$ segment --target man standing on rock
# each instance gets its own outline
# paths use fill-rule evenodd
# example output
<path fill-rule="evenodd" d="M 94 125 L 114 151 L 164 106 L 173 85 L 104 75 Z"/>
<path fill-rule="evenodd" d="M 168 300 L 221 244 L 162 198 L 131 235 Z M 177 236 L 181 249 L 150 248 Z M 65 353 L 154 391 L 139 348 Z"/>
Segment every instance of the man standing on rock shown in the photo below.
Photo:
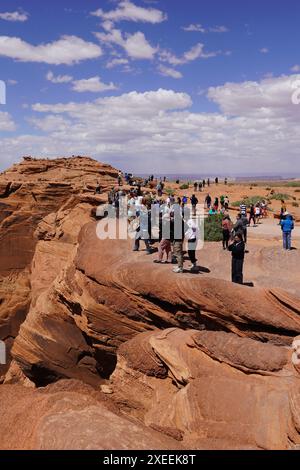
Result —
<path fill-rule="evenodd" d="M 232 252 L 232 283 L 243 284 L 243 270 L 245 251 L 245 246 L 242 233 L 239 232 L 235 235 L 233 243 L 229 245 L 228 250 Z"/>

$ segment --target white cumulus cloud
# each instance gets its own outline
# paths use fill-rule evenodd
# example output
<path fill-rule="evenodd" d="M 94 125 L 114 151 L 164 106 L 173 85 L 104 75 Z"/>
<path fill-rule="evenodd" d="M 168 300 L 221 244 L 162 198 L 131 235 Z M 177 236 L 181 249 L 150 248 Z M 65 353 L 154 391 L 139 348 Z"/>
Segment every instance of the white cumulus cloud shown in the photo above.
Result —
<path fill-rule="evenodd" d="M 9 113 L 0 111 L 0 131 L 14 131 L 16 128 L 16 126 L 12 118 Z"/>
<path fill-rule="evenodd" d="M 55 76 L 52 71 L 49 71 L 46 75 L 46 79 L 51 82 L 56 84 L 67 83 L 71 82 L 73 79 L 73 77 L 69 75 L 59 75 Z"/>
<path fill-rule="evenodd" d="M 133 59 L 153 59 L 157 51 L 157 49 L 150 44 L 145 37 L 144 33 L 139 31 L 135 33 L 131 34 L 127 34 L 123 35 L 121 31 L 117 29 L 113 29 L 108 33 L 95 33 L 95 36 L 103 43 L 110 44 L 114 44 L 119 46 L 124 49 L 129 57 Z"/>
<path fill-rule="evenodd" d="M 128 0 L 120 1 L 118 6 L 115 10 L 111 10 L 106 12 L 100 9 L 90 13 L 94 16 L 102 18 L 104 20 L 114 22 L 125 21 L 142 22 L 146 22 L 154 24 L 164 21 L 168 16 L 158 9 L 150 8 L 146 8 L 138 6 Z"/>
<path fill-rule="evenodd" d="M 260 53 L 264 54 L 268 54 L 269 52 L 269 48 L 265 47 L 264 47 L 260 49 Z"/>
<path fill-rule="evenodd" d="M 158 66 L 158 70 L 161 75 L 174 78 L 175 79 L 179 79 L 183 77 L 182 73 L 170 67 L 167 67 L 161 64 Z"/>
<path fill-rule="evenodd" d="M 102 55 L 102 51 L 99 45 L 84 40 L 76 36 L 69 36 L 65 35 L 58 40 L 50 43 L 42 44 L 36 46 L 28 43 L 17 37 L 4 36 L 0 36 L 0 56 L 8 57 L 17 60 L 27 62 L 41 62 L 55 65 L 64 64 L 71 65 L 79 62 L 83 60 L 98 58 Z"/>
<path fill-rule="evenodd" d="M 106 64 L 106 68 L 110 69 L 121 65 L 127 65 L 129 63 L 128 59 L 122 58 L 116 58 L 111 60 Z"/>
<path fill-rule="evenodd" d="M 291 69 L 291 71 L 296 73 L 300 72 L 300 65 L 294 65 Z"/>
<path fill-rule="evenodd" d="M 187 26 L 182 27 L 183 30 L 187 32 L 191 32 L 210 33 L 225 33 L 229 31 L 229 30 L 226 26 L 222 25 L 206 28 L 201 25 L 202 24 L 196 23 L 195 24 L 191 24 Z"/>
<path fill-rule="evenodd" d="M 169 51 L 161 50 L 159 56 L 161 61 L 166 62 L 174 66 L 178 65 L 182 65 L 193 61 L 199 58 L 205 59 L 209 58 L 214 57 L 220 53 L 218 51 L 208 52 L 204 52 L 204 44 L 198 43 L 187 51 L 183 53 L 183 54 L 180 58 Z"/>
<path fill-rule="evenodd" d="M 197 167 L 205 173 L 214 172 L 225 165 L 227 174 L 246 173 L 268 173 L 300 172 L 299 150 L 300 144 L 300 105 L 292 104 L 292 95 L 297 92 L 300 98 L 300 74 L 247 82 L 229 83 L 208 89 L 208 97 L 216 106 L 214 112 L 191 111 L 192 101 L 188 94 L 162 89 L 140 93 L 135 91 L 117 96 L 102 97 L 92 101 L 59 103 L 54 104 L 36 103 L 31 110 L 34 115 L 31 122 L 34 127 L 30 133 L 9 137 L 1 137 L 1 168 L 25 154 L 52 157 L 58 155 L 89 154 L 103 161 L 109 161 L 117 167 L 136 172 L 151 172 L 180 173 L 193 173 Z M 7 115 L 3 118 L 7 125 L 9 119 Z"/>
<path fill-rule="evenodd" d="M 71 83 L 73 83 L 72 90 L 78 92 L 101 92 L 110 90 L 114 90 L 117 88 L 111 81 L 108 85 L 102 82 L 100 77 L 99 76 L 95 76 L 88 79 L 75 80 Z"/>
<path fill-rule="evenodd" d="M 29 16 L 30 15 L 26 12 L 20 11 L 14 11 L 12 12 L 0 12 L 0 19 L 7 21 L 14 22 L 24 22 L 28 20 Z"/>

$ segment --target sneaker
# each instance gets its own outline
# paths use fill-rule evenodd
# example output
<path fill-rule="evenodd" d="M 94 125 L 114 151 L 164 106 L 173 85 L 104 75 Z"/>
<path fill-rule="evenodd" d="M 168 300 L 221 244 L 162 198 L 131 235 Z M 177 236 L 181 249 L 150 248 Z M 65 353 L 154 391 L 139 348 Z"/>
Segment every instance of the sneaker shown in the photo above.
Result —
<path fill-rule="evenodd" d="M 177 267 L 173 269 L 173 272 L 176 273 L 183 273 L 183 268 Z"/>
<path fill-rule="evenodd" d="M 152 262 L 159 264 L 161 264 L 163 262 L 159 260 L 155 260 Z"/>
<path fill-rule="evenodd" d="M 136 249 L 136 248 L 132 250 L 135 252 L 139 251 L 139 249 Z"/>

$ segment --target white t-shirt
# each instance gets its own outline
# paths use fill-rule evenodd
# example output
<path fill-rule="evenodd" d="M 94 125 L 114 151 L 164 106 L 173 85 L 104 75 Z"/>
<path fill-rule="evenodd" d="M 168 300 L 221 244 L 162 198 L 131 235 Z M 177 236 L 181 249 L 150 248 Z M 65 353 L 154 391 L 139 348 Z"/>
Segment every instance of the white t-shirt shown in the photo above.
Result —
<path fill-rule="evenodd" d="M 185 234 L 186 239 L 189 240 L 193 240 L 198 238 L 198 228 L 194 220 L 193 219 L 189 219 L 187 223 L 188 229 Z"/>

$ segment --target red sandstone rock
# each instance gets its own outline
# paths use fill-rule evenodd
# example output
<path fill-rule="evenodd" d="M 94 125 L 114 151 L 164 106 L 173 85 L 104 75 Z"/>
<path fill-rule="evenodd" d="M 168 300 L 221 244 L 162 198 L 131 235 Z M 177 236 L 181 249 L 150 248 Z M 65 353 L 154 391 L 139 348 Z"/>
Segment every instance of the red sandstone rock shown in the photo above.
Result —
<path fill-rule="evenodd" d="M 300 443 L 299 427 L 300 395 L 299 375 L 291 364 L 291 352 L 286 348 L 265 344 L 230 333 L 207 331 L 168 329 L 162 332 L 143 333 L 119 347 L 117 367 L 112 376 L 113 397 L 120 406 L 125 403 L 128 410 L 133 410 L 132 414 L 142 419 L 147 426 L 157 425 L 162 429 L 174 428 L 183 436 L 183 443 L 187 448 L 206 449 L 287 449 L 296 448 Z M 156 363 L 156 374 L 152 371 Z M 140 358 L 145 357 L 142 366 Z"/>
<path fill-rule="evenodd" d="M 180 443 L 171 437 L 162 434 L 144 425 L 136 420 L 122 416 L 114 404 L 107 400 L 106 396 L 79 382 L 73 381 L 61 381 L 44 389 L 33 390 L 17 385 L 1 385 L 0 390 L 0 413 L 1 417 L 0 438 L 0 449 L 11 450 L 74 450 L 98 450 L 105 449 L 109 450 L 120 449 L 124 450 L 137 449 L 183 449 Z"/>
<path fill-rule="evenodd" d="M 180 440 L 186 448 L 247 448 L 280 449 L 293 448 L 300 443 L 299 366 L 292 366 L 290 346 L 300 332 L 300 299 L 292 293 L 277 288 L 278 283 L 263 282 L 275 288 L 250 288 L 203 275 L 175 275 L 168 265 L 154 265 L 151 258 L 132 251 L 132 242 L 124 240 L 100 240 L 97 236 L 96 207 L 107 202 L 107 192 L 115 183 L 118 171 L 87 158 L 36 160 L 28 158 L 0 176 L 0 260 L 0 339 L 5 339 L 13 358 L 9 369 L 0 365 L 0 374 L 6 385 L 0 385 L 0 409 L 5 425 L 0 431 L 0 445 L 4 448 L 94 448 L 176 448 Z M 283 267 L 274 253 L 265 250 L 251 259 L 266 279 L 268 269 L 278 279 Z M 294 261 L 287 272 L 284 287 L 290 282 L 297 286 L 298 264 Z M 62 378 L 77 379 L 98 388 L 99 393 L 87 385 Z M 100 195 L 94 195 L 97 179 L 103 188 Z M 74 429 L 70 436 L 65 429 Z M 263 260 L 266 271 L 260 269 Z M 8 435 L 9 428 L 17 431 Z M 113 372 L 110 383 L 105 382 Z M 100 393 L 100 385 L 107 393 Z"/>
<path fill-rule="evenodd" d="M 52 268 L 57 270 L 64 265 L 71 243 L 76 244 L 78 231 L 90 218 L 91 209 L 96 205 L 107 201 L 106 191 L 115 184 L 118 172 L 110 166 L 99 163 L 89 157 L 62 158 L 51 160 L 26 158 L 20 163 L 15 165 L 0 175 L 0 332 L 0 339 L 5 340 L 9 351 L 12 342 L 18 332 L 20 324 L 24 321 L 31 301 L 30 274 L 31 265 L 35 252 L 38 238 L 55 239 L 63 238 L 66 243 L 64 247 L 52 244 L 49 255 L 59 265 Z M 99 196 L 93 195 L 98 181 L 104 194 Z M 49 269 L 45 259 L 45 265 L 39 265 L 41 271 Z M 0 376 L 7 369 L 0 365 Z M 69 239 L 64 236 L 64 232 L 69 232 Z M 41 262 L 37 253 L 35 262 Z M 39 224 L 39 230 L 34 233 Z M 46 284 L 50 280 L 45 278 Z"/>

